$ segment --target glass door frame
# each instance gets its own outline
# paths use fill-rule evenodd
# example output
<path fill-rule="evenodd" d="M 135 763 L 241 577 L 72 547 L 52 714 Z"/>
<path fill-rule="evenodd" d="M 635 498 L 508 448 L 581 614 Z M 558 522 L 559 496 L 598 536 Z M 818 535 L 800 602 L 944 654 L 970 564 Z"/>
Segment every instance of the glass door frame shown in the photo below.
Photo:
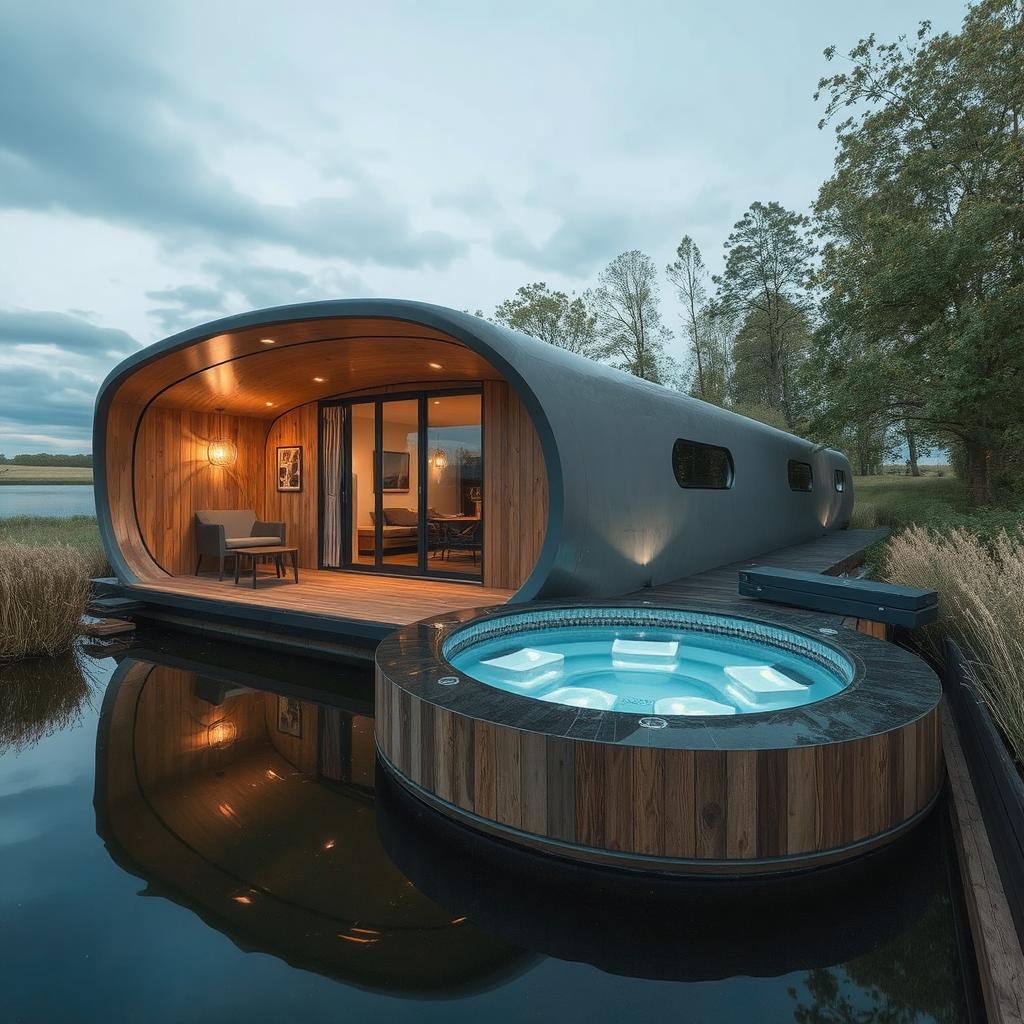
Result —
<path fill-rule="evenodd" d="M 485 421 L 482 384 L 464 387 L 402 391 L 349 396 L 318 402 L 318 434 L 322 434 L 322 408 L 330 406 L 342 406 L 341 531 L 341 567 L 323 566 L 322 538 L 323 530 L 323 490 L 321 486 L 318 501 L 318 568 L 324 571 L 351 572 L 433 579 L 476 584 L 483 582 L 485 552 L 483 528 L 486 504 L 480 522 L 480 560 L 478 573 L 472 575 L 432 568 L 429 561 L 427 512 L 429 499 L 427 483 L 428 461 L 427 439 L 429 430 L 428 403 L 431 398 L 475 395 L 480 397 L 480 472 L 482 485 L 486 478 L 484 458 Z M 382 481 L 383 451 L 383 408 L 386 403 L 417 400 L 417 562 L 416 566 L 388 564 L 384 561 L 383 540 L 383 488 L 373 486 L 374 524 L 374 563 L 361 563 L 353 560 L 352 406 L 372 404 L 374 408 L 373 480 Z M 318 455 L 321 482 L 323 478 L 323 445 L 320 437 Z"/>

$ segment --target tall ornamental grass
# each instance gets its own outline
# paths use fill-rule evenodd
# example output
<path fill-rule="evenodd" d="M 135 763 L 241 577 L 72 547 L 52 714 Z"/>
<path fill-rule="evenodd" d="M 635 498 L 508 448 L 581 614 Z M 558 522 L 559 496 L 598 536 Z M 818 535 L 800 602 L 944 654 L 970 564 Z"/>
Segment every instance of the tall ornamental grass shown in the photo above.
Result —
<path fill-rule="evenodd" d="M 935 588 L 940 598 L 940 621 L 922 630 L 922 640 L 934 655 L 941 657 L 943 635 L 953 637 L 967 656 L 980 695 L 1005 735 L 1019 763 L 1024 764 L 1024 527 L 1002 530 L 987 541 L 961 527 L 938 533 L 913 525 L 889 540 L 882 570 L 889 583 Z"/>
<path fill-rule="evenodd" d="M 89 562 L 81 552 L 67 546 L 31 547 L 0 542 L 0 663 L 38 655 L 53 655 L 66 652 L 73 646 L 89 596 Z"/>

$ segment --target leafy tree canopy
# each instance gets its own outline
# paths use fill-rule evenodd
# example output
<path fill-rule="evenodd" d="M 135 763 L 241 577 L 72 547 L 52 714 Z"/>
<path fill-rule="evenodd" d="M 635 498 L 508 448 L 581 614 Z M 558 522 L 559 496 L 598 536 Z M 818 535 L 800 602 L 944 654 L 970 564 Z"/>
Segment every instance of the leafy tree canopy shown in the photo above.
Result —
<path fill-rule="evenodd" d="M 822 313 L 828 329 L 823 338 L 833 406 L 847 408 L 847 416 L 875 415 L 920 425 L 924 430 L 959 441 L 965 449 L 970 500 L 976 505 L 990 500 L 989 465 L 995 451 L 1020 442 L 1024 417 L 1024 145 L 1021 121 L 1024 110 L 1024 13 L 1023 0 L 983 0 L 968 9 L 960 33 L 934 35 L 924 22 L 914 41 L 880 44 L 871 36 L 849 51 L 850 69 L 822 80 L 818 92 L 827 102 L 823 124 L 834 123 L 838 145 L 835 173 L 820 190 L 816 211 L 825 243 L 819 283 L 824 290 Z"/>

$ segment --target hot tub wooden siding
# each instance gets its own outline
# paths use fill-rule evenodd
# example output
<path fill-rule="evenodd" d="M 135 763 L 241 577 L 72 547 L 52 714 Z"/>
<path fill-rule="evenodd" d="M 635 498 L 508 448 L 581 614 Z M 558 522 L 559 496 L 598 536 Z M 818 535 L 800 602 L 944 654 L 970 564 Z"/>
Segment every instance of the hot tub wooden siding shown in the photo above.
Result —
<path fill-rule="evenodd" d="M 938 708 L 900 729 L 844 742 L 765 750 L 694 750 L 593 742 L 534 733 L 462 716 L 412 695 L 378 670 L 376 682 L 376 738 L 379 750 L 402 779 L 413 783 L 418 795 L 451 816 L 473 815 L 473 826 L 489 825 L 513 841 L 540 847 L 562 845 L 567 856 L 601 859 L 659 858 L 636 864 L 661 870 L 731 873 L 798 869 L 851 855 L 891 838 L 932 805 L 943 778 Z"/>

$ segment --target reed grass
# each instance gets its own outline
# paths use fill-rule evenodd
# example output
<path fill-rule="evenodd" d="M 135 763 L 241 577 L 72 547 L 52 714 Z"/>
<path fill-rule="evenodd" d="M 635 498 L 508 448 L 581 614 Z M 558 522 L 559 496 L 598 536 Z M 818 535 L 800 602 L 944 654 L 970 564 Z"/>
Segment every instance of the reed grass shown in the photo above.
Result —
<path fill-rule="evenodd" d="M 89 600 L 89 562 L 83 553 L 68 546 L 33 547 L 0 542 L 0 663 L 41 655 L 57 655 L 70 650 L 78 634 L 79 623 Z"/>
<path fill-rule="evenodd" d="M 101 544 L 97 521 L 94 516 L 48 517 L 28 516 L 0 518 L 0 545 L 4 542 L 32 547 L 70 546 L 82 552 L 87 560 L 89 577 L 109 576 L 111 571 Z"/>
<path fill-rule="evenodd" d="M 893 537 L 887 545 L 882 570 L 885 579 L 893 583 L 934 588 L 940 597 L 939 621 L 919 632 L 923 644 L 937 659 L 942 657 L 942 636 L 949 635 L 965 652 L 978 691 L 1007 740 L 1019 763 L 1024 764 L 1024 526 L 1001 530 L 989 540 L 961 527 L 939 532 L 914 525 Z"/>

